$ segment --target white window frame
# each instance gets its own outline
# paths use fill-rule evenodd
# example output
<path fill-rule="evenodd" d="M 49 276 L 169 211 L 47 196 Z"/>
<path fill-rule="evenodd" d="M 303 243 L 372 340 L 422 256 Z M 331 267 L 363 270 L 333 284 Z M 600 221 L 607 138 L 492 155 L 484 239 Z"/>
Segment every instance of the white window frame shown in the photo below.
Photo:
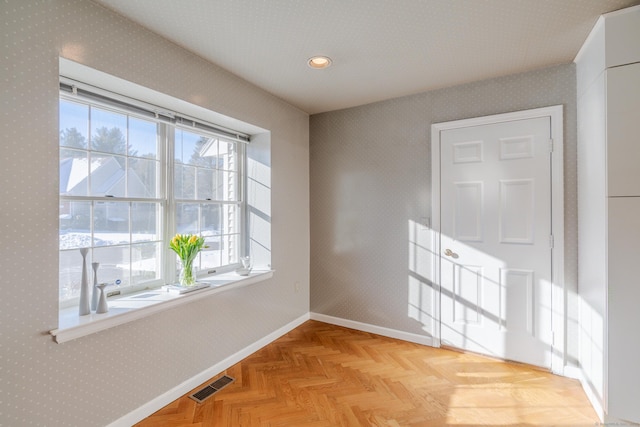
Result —
<path fill-rule="evenodd" d="M 173 190 L 174 157 L 173 156 L 175 127 L 199 134 L 234 142 L 237 148 L 238 168 L 238 196 L 236 201 L 184 200 L 190 203 L 222 204 L 231 203 L 238 205 L 238 217 L 235 223 L 239 233 L 237 253 L 237 262 L 206 270 L 199 271 L 198 278 L 202 278 L 216 274 L 228 273 L 241 266 L 239 258 L 248 256 L 247 202 L 246 191 L 247 186 L 246 161 L 247 150 L 245 146 L 249 136 L 238 132 L 231 132 L 227 129 L 220 127 L 220 133 L 216 132 L 216 125 L 197 119 L 191 121 L 192 127 L 188 127 L 189 117 L 183 114 L 176 120 L 176 114 L 165 109 L 160 109 L 162 118 L 155 120 L 147 116 L 142 116 L 126 108 L 121 108 L 77 95 L 76 88 L 81 87 L 120 103 L 125 103 L 148 110 L 160 108 L 130 98 L 62 77 L 62 81 L 73 86 L 72 95 L 61 91 L 60 100 L 66 100 L 90 105 L 158 123 L 158 136 L 160 140 L 158 153 L 160 181 L 157 198 L 153 199 L 137 198 L 109 198 L 108 201 L 141 201 L 161 204 L 161 248 L 159 262 L 161 266 L 160 279 L 144 282 L 137 285 L 131 285 L 117 289 L 122 295 L 174 283 L 177 277 L 175 255 L 168 246 L 168 241 L 175 235 L 176 201 Z M 69 200 L 96 201 L 105 199 L 98 196 L 59 196 L 60 201 Z M 61 309 L 78 305 L 78 297 L 59 301 Z M 206 129 L 195 127 L 196 123 L 203 125 Z M 239 139 L 241 134 L 246 140 Z M 233 138 L 234 133 L 238 138 Z"/>
<path fill-rule="evenodd" d="M 168 162 L 167 171 L 167 186 L 168 190 L 167 205 L 167 231 L 164 242 L 168 242 L 176 233 L 176 210 L 178 203 L 185 203 L 217 205 L 233 204 L 238 206 L 239 217 L 236 225 L 239 231 L 238 261 L 235 263 L 198 271 L 197 278 L 202 278 L 217 274 L 226 273 L 241 267 L 240 257 L 248 256 L 248 241 L 246 221 L 247 216 L 246 177 L 246 143 L 236 142 L 236 147 L 238 164 L 237 168 L 238 180 L 238 194 L 236 202 L 195 199 L 176 199 L 173 187 L 175 167 L 175 161 Z M 169 130 L 180 129 L 219 139 L 224 142 L 230 139 L 202 130 L 194 130 L 184 125 L 178 125 L 166 128 Z M 167 137 L 167 154 L 165 158 L 169 159 L 175 148 L 175 132 L 169 131 Z M 167 277 L 177 278 L 176 263 L 166 262 L 165 266 Z M 169 260 L 176 257 L 167 244 L 165 252 L 169 255 Z"/>

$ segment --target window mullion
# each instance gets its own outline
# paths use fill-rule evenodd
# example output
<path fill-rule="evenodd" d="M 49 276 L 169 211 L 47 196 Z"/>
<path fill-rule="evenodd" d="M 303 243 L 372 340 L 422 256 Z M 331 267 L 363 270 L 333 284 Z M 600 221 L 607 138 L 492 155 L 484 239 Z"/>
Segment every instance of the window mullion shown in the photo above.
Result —
<path fill-rule="evenodd" d="M 162 181 L 164 188 L 164 193 L 165 197 L 163 221 L 164 225 L 164 233 L 163 258 L 167 261 L 163 262 L 165 283 L 170 284 L 174 283 L 176 276 L 176 265 L 172 251 L 167 244 L 176 232 L 175 215 L 176 217 L 176 202 L 174 190 L 175 168 L 175 156 L 173 155 L 175 144 L 175 133 L 169 124 L 164 123 L 159 126 L 160 138 L 163 144 L 162 157 L 162 169 L 165 173 Z"/>
<path fill-rule="evenodd" d="M 106 196 L 102 197 L 98 196 L 94 197 L 90 196 L 77 196 L 61 195 L 59 200 L 78 201 L 85 201 L 92 202 L 90 201 L 101 202 L 129 202 L 134 203 L 138 202 L 161 203 L 165 200 L 162 198 L 158 198 L 122 197 L 116 197 Z"/>
<path fill-rule="evenodd" d="M 124 192 L 125 196 L 129 197 L 129 185 L 130 175 L 129 177 L 130 160 L 129 153 L 130 155 L 129 145 L 130 147 L 129 132 L 130 118 L 128 114 L 125 117 L 126 122 L 125 135 L 124 134 L 125 140 L 125 151 L 124 155 L 125 159 L 125 166 L 124 175 L 125 181 Z"/>
<path fill-rule="evenodd" d="M 88 105 L 88 114 L 87 123 L 88 127 L 87 132 L 87 140 L 86 144 L 87 156 L 87 195 L 93 194 L 92 189 L 92 170 L 91 166 L 93 161 L 93 154 L 92 150 L 93 142 L 93 138 L 91 130 L 92 128 L 92 113 L 93 107 L 90 105 Z"/>
<path fill-rule="evenodd" d="M 175 203 L 188 203 L 195 204 L 193 203 L 208 204 L 231 205 L 236 205 L 240 206 L 242 203 L 242 201 L 230 201 L 220 200 L 198 199 L 175 199 Z"/>
<path fill-rule="evenodd" d="M 247 189 L 247 179 L 246 168 L 247 154 L 246 156 L 247 148 L 245 144 L 239 144 L 236 146 L 238 167 L 237 169 L 239 185 L 239 191 L 237 199 L 240 202 L 238 211 L 240 216 L 238 224 L 239 224 L 240 242 L 240 251 L 239 255 L 241 258 L 249 256 L 250 252 L 249 231 L 248 204 L 246 199 Z"/>

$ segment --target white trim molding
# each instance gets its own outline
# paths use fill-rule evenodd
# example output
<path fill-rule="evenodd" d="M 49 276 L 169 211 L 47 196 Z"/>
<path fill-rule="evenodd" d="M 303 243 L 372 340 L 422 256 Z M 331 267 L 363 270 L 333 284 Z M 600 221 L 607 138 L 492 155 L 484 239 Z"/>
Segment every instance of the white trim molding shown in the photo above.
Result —
<path fill-rule="evenodd" d="M 453 129 L 544 117 L 550 117 L 552 146 L 551 165 L 552 198 L 551 229 L 553 237 L 552 256 L 552 321 L 553 341 L 551 351 L 551 369 L 553 373 L 564 375 L 564 370 L 567 363 L 566 356 L 567 345 L 566 336 L 566 290 L 564 284 L 564 188 L 563 155 L 564 140 L 563 129 L 563 105 L 559 105 L 534 109 L 433 124 L 431 128 L 432 204 L 433 255 L 434 281 L 434 300 L 436 319 L 435 334 L 438 341 L 441 337 L 441 318 L 439 309 L 441 300 L 440 283 L 440 263 L 439 263 L 441 219 L 440 213 L 441 199 L 441 189 L 440 136 L 443 131 Z"/>
<path fill-rule="evenodd" d="M 588 399 L 601 422 L 605 421 L 605 412 L 602 404 L 587 378 L 585 376 L 583 371 L 580 367 L 569 365 L 567 365 L 564 370 L 564 376 L 570 378 L 578 380 L 581 384 L 584 391 Z"/>
<path fill-rule="evenodd" d="M 174 307 L 199 300 L 225 291 L 254 284 L 272 278 L 274 270 L 256 271 L 251 272 L 248 276 L 239 276 L 234 273 L 227 273 L 200 280 L 205 283 L 210 283 L 209 287 L 183 294 L 173 294 L 165 290 L 160 289 L 150 290 L 133 293 L 109 302 L 110 311 L 101 314 L 93 313 L 83 316 L 78 316 L 78 306 L 59 311 L 59 327 L 49 331 L 57 344 L 62 343 L 101 331 L 116 326 L 131 322 Z M 135 298 L 142 294 L 152 294 L 153 298 Z"/>
<path fill-rule="evenodd" d="M 428 346 L 437 347 L 438 343 L 432 336 L 416 334 L 356 321 L 331 316 L 318 313 L 308 312 L 269 334 L 178 385 L 108 425 L 107 427 L 127 427 L 135 424 L 181 397 L 195 388 L 220 374 L 227 369 L 309 320 L 313 320 L 392 338 Z M 565 375 L 574 378 L 582 379 L 580 370 L 568 366 Z"/>
<path fill-rule="evenodd" d="M 421 335 L 388 328 L 360 322 L 326 315 L 317 313 L 310 313 L 310 319 L 320 321 L 326 323 L 362 331 L 415 343 L 434 347 L 438 346 L 432 337 L 425 335 Z"/>
<path fill-rule="evenodd" d="M 189 379 L 164 393 L 108 425 L 107 427 L 128 427 L 135 424 L 189 392 L 247 357 L 309 320 L 309 313 L 306 313 L 264 337 Z"/>

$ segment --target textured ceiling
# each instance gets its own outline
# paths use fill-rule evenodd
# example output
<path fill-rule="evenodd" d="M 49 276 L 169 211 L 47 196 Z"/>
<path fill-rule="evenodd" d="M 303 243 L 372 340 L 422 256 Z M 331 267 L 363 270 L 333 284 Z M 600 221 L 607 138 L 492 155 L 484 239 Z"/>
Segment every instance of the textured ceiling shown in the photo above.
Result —
<path fill-rule="evenodd" d="M 354 106 L 478 80 L 505 75 L 572 61 L 600 14 L 638 4 L 640 0 L 185 0 L 94 0 L 275 95 L 311 114 Z M 330 56 L 334 62 L 332 67 L 324 70 L 311 69 L 305 64 L 308 58 L 318 54 Z"/>

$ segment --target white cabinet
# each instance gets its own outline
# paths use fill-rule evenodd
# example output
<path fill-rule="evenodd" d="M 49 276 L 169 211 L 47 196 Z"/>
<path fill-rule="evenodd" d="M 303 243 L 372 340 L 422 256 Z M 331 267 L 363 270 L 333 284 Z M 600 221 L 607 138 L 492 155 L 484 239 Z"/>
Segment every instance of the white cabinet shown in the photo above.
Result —
<path fill-rule="evenodd" d="M 606 122 L 608 192 L 608 197 L 627 196 L 640 196 L 640 63 L 626 65 L 606 70 Z"/>
<path fill-rule="evenodd" d="M 576 59 L 578 107 L 578 269 L 580 350 L 579 360 L 584 386 L 596 410 L 606 422 L 640 422 L 640 309 L 640 5 L 601 17 Z"/>
<path fill-rule="evenodd" d="M 608 203 L 609 222 L 608 235 L 608 387 L 609 402 L 608 412 L 621 419 L 640 422 L 640 369 L 638 369 L 638 355 L 640 355 L 640 234 L 640 197 L 611 197 Z"/>

